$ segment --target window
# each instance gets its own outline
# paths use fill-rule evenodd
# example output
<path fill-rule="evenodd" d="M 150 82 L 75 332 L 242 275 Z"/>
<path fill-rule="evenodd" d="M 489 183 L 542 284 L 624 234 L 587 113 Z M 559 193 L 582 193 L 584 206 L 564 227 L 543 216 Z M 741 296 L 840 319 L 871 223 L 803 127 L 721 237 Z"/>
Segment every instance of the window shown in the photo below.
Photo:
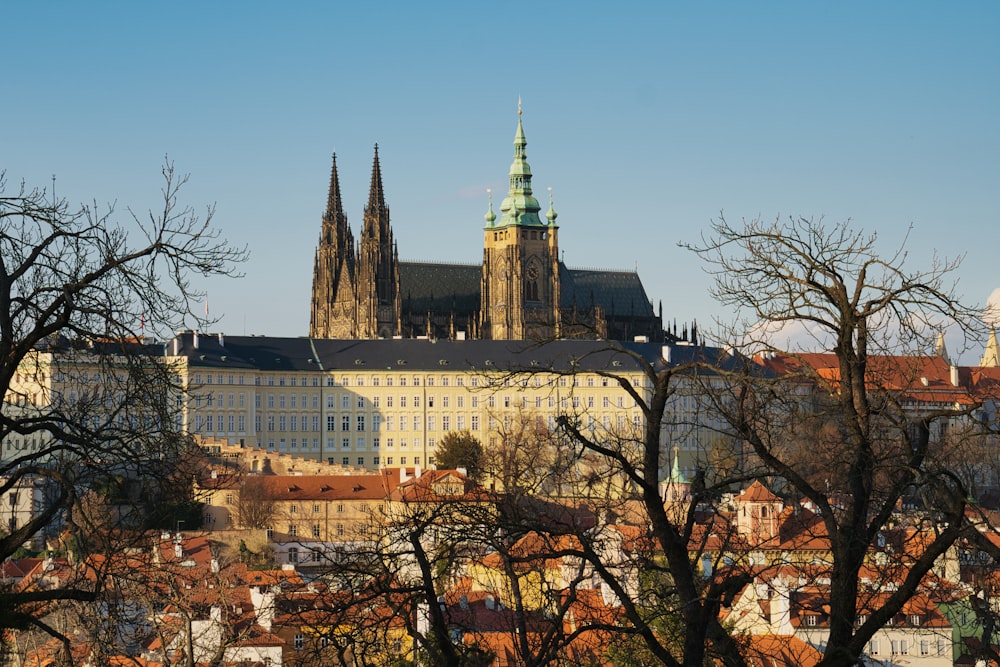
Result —
<path fill-rule="evenodd" d="M 298 564 L 298 549 L 294 547 L 288 548 L 288 562 L 292 564 Z"/>
<path fill-rule="evenodd" d="M 930 644 L 929 640 L 925 639 L 920 639 L 920 655 L 925 656 L 930 655 Z"/>
<path fill-rule="evenodd" d="M 342 465 L 347 466 L 349 466 L 349 458 L 348 456 L 344 456 L 343 458 L 342 456 Z"/>
<path fill-rule="evenodd" d="M 304 638 L 302 634 L 295 634 L 294 637 L 294 642 L 293 644 L 294 650 L 302 650 L 304 647 Z"/>
<path fill-rule="evenodd" d="M 292 504 L 290 507 L 290 513 L 294 514 L 297 513 L 298 506 L 296 505 L 298 504 Z"/>
<path fill-rule="evenodd" d="M 326 431 L 335 431 L 335 416 L 329 415 L 327 417 L 327 424 Z"/>
<path fill-rule="evenodd" d="M 357 465 L 363 467 L 365 464 L 365 460 L 363 456 L 359 456 L 357 459 Z"/>
<path fill-rule="evenodd" d="M 879 639 L 872 639 L 869 643 L 869 655 L 876 656 L 880 654 L 880 643 Z"/>
<path fill-rule="evenodd" d="M 357 407 L 360 408 L 364 408 L 365 406 L 365 398 L 362 396 L 358 396 L 357 399 Z"/>
<path fill-rule="evenodd" d="M 377 466 L 380 465 L 380 457 L 378 456 L 374 456 L 373 459 L 373 465 Z"/>
<path fill-rule="evenodd" d="M 314 524 L 312 527 L 312 534 L 314 538 L 319 538 L 321 533 L 321 528 L 319 524 Z"/>
<path fill-rule="evenodd" d="M 292 537 L 296 537 L 297 535 L 297 526 L 294 525 L 290 525 L 288 531 L 289 536 Z"/>
<path fill-rule="evenodd" d="M 350 431 L 350 415 L 342 415 L 341 424 L 341 431 Z"/>
<path fill-rule="evenodd" d="M 361 432 L 365 431 L 365 415 L 358 415 L 356 419 L 356 427 L 357 431 Z"/>
<path fill-rule="evenodd" d="M 313 513 L 319 513 L 320 511 L 320 505 L 318 504 L 314 504 L 312 509 Z"/>

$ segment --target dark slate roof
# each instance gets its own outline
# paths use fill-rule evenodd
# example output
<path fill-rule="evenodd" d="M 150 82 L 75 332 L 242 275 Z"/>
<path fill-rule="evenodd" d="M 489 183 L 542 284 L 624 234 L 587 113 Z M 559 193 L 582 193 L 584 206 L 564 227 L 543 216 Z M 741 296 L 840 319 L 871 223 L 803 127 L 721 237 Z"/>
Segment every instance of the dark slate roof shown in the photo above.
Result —
<path fill-rule="evenodd" d="M 400 284 L 400 295 L 403 307 L 416 311 L 431 309 L 438 312 L 454 310 L 458 312 L 476 312 L 479 308 L 482 270 L 479 264 L 457 264 L 401 261 L 398 265 Z"/>
<path fill-rule="evenodd" d="M 477 311 L 480 306 L 480 294 L 482 271 L 481 265 L 420 262 L 399 262 L 400 292 L 404 307 L 413 310 L 454 311 L 468 313 Z M 570 269 L 560 262 L 561 307 L 588 308 L 593 305 L 602 307 L 607 316 L 654 316 L 653 309 L 638 274 L 633 271 Z"/>
<path fill-rule="evenodd" d="M 595 305 L 603 308 L 606 316 L 653 316 L 654 312 L 637 272 L 605 270 L 570 269 L 561 264 L 560 284 L 561 306 L 567 308 L 574 306 L 585 308 Z"/>
<path fill-rule="evenodd" d="M 642 369 L 641 359 L 663 368 L 663 345 L 656 343 L 618 342 L 586 340 L 559 340 L 541 344 L 523 341 L 397 339 L 393 340 L 355 340 L 265 337 L 261 336 L 228 336 L 223 339 L 213 334 L 200 334 L 195 349 L 193 332 L 181 332 L 167 346 L 170 353 L 185 355 L 191 368 L 280 371 L 351 371 L 378 370 L 479 372 L 502 371 L 551 371 L 564 373 L 578 371 L 634 372 Z M 720 349 L 684 344 L 670 345 L 670 366 L 694 361 L 719 362 L 727 365 L 737 361 Z"/>

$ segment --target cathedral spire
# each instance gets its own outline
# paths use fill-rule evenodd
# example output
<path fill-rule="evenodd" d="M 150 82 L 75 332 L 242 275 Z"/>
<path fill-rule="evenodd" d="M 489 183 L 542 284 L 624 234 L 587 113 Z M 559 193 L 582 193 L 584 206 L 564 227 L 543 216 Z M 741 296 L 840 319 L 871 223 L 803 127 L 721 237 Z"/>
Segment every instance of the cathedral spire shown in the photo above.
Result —
<path fill-rule="evenodd" d="M 335 220 L 337 216 L 343 215 L 343 211 L 339 180 L 336 157 L 336 153 L 333 153 L 328 199 L 326 212 L 324 216 L 324 220 Z"/>
<path fill-rule="evenodd" d="M 350 324 L 344 324 L 335 313 L 350 313 L 353 320 L 355 256 L 354 238 L 343 210 L 336 158 L 333 154 L 326 210 L 322 217 L 321 233 L 315 257 L 310 325 L 310 335 L 319 338 L 353 336 L 353 330 Z"/>
<path fill-rule="evenodd" d="M 524 132 L 521 117 L 521 105 L 519 99 L 518 110 L 518 121 L 514 144 L 514 159 L 509 171 L 509 192 L 502 202 L 500 219 L 497 225 L 501 227 L 510 225 L 531 226 L 539 226 L 543 224 L 538 215 L 541 207 L 537 199 L 532 195 L 531 170 L 526 157 L 526 149 L 527 143 Z"/>
<path fill-rule="evenodd" d="M 370 188 L 369 198 L 366 210 L 372 212 L 373 214 L 386 209 L 380 165 L 378 150 L 378 144 L 376 143 L 374 149 L 374 156 Z"/>

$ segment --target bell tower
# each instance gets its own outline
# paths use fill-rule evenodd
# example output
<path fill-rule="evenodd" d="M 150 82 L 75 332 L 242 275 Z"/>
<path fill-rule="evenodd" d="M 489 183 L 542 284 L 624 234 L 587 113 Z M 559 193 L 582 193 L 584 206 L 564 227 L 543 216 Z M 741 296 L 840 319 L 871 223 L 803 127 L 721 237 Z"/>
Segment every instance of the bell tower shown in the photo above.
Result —
<path fill-rule="evenodd" d="M 367 339 L 392 337 L 399 332 L 401 309 L 399 295 L 398 255 L 389 220 L 389 209 L 385 201 L 377 144 L 376 143 L 372 172 L 369 199 L 364 212 L 364 220 L 357 263 L 358 267 L 358 326 L 357 337 Z"/>
<path fill-rule="evenodd" d="M 357 334 L 355 329 L 357 304 L 355 289 L 356 256 L 354 239 L 343 210 L 336 159 L 334 154 L 331 170 L 327 207 L 322 219 L 321 233 L 315 256 L 314 266 L 310 326 L 310 336 L 318 338 L 352 338 Z"/>
<path fill-rule="evenodd" d="M 541 206 L 532 193 L 532 174 L 526 158 L 526 142 L 521 119 L 522 112 L 519 101 L 518 122 L 514 143 L 514 159 L 509 171 L 509 192 L 502 202 L 499 219 L 493 210 L 492 195 L 485 219 L 481 293 L 481 330 L 484 338 L 499 340 L 547 339 L 560 336 L 559 297 L 558 230 L 555 222 L 557 215 L 551 202 L 544 223 L 539 215 Z"/>

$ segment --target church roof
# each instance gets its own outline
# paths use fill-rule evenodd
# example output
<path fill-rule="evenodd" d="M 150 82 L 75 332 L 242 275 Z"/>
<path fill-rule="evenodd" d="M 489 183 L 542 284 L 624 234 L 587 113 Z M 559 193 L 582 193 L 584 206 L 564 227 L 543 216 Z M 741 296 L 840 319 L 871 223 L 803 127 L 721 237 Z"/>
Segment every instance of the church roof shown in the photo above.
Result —
<path fill-rule="evenodd" d="M 480 308 L 481 264 L 467 264 L 401 261 L 399 265 L 400 293 L 404 307 L 415 311 L 431 309 L 437 312 L 449 312 L 453 307 L 456 312 L 474 312 Z M 652 316 L 653 309 L 638 274 L 633 271 L 582 269 L 571 269 L 560 262 L 560 306 L 564 308 L 600 306 L 606 315 L 631 316 Z"/>
<path fill-rule="evenodd" d="M 399 292 L 403 307 L 413 310 L 423 310 L 432 309 L 438 312 L 448 312 L 453 308 L 459 312 L 471 312 L 478 311 L 480 302 L 480 286 L 482 271 L 480 264 L 467 264 L 401 261 L 398 265 L 400 288 Z"/>
<path fill-rule="evenodd" d="M 579 269 L 570 269 L 560 262 L 560 279 L 561 307 L 566 308 L 574 306 L 585 308 L 592 305 L 601 307 L 607 316 L 614 315 L 627 315 L 648 316 L 653 314 L 652 307 L 637 272 L 627 271 Z"/>

